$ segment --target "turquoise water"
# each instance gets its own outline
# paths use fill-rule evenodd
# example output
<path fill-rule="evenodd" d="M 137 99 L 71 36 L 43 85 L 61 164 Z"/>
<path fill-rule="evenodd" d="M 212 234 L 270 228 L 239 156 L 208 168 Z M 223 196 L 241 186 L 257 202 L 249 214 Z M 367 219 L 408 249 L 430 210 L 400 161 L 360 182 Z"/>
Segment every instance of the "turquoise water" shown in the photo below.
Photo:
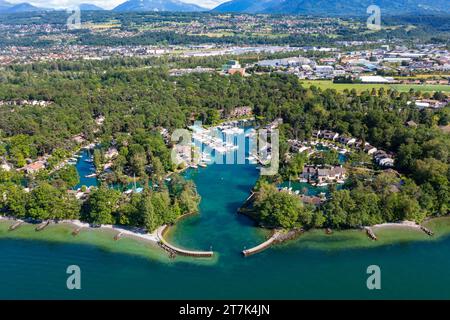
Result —
<path fill-rule="evenodd" d="M 91 162 L 87 162 L 86 160 L 92 159 L 92 152 L 88 149 L 83 149 L 80 153 L 81 157 L 77 161 L 76 167 L 80 177 L 80 183 L 73 189 L 77 190 L 83 186 L 89 187 L 99 185 L 96 177 L 87 178 L 86 176 L 90 175 L 96 172 L 94 164 Z"/>
<path fill-rule="evenodd" d="M 241 256 L 240 251 L 265 239 L 265 233 L 255 227 L 252 221 L 236 213 L 237 209 L 247 197 L 258 176 L 258 172 L 253 165 L 214 165 L 207 168 L 188 172 L 187 176 L 195 181 L 202 199 L 200 215 L 184 219 L 168 234 L 168 239 L 180 246 L 192 249 L 208 250 L 212 248 L 218 255 L 212 262 L 178 258 L 170 263 L 166 259 L 148 258 L 105 251 L 95 246 L 6 239 L 0 239 L 0 299 L 61 299 L 94 298 L 131 299 L 312 299 L 350 298 L 363 299 L 418 298 L 450 298 L 450 237 L 428 242 L 409 242 L 364 249 L 340 249 L 318 250 L 307 247 L 316 241 L 314 237 L 302 242 L 302 238 L 284 245 L 274 247 L 260 254 L 247 258 Z M 70 291 L 66 289 L 66 267 L 74 264 L 80 266 L 82 274 L 82 291 Z M 367 266 L 376 264 L 380 266 L 382 274 L 382 291 L 370 291 L 366 288 Z M 334 241 L 338 238 L 321 238 L 321 241 Z M 363 236 L 361 241 L 370 241 Z"/>

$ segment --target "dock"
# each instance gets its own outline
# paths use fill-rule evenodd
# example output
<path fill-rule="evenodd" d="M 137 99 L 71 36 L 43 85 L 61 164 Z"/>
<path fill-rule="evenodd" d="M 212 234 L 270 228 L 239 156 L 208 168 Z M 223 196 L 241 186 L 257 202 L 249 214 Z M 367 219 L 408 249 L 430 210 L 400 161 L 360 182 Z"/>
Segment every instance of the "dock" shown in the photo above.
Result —
<path fill-rule="evenodd" d="M 370 227 L 366 227 L 365 229 L 368 236 L 371 240 L 375 240 L 376 242 L 377 238 L 377 237 L 373 231 Z"/>
<path fill-rule="evenodd" d="M 47 221 L 42 223 L 34 229 L 38 232 L 44 230 L 48 225 L 49 227 L 50 221 Z"/>
<path fill-rule="evenodd" d="M 72 233 L 73 236 L 77 236 L 81 231 L 82 227 L 77 227 L 79 228 L 74 229 Z"/>
<path fill-rule="evenodd" d="M 194 257 L 201 258 L 208 258 L 213 257 L 214 253 L 215 252 L 209 251 L 194 251 L 178 248 L 170 244 L 165 240 L 163 236 L 167 231 L 169 227 L 170 226 L 162 226 L 164 227 L 160 227 L 157 231 L 157 234 L 159 241 L 160 246 L 168 252 L 173 258 L 173 255 L 178 254 L 184 256 Z"/>
<path fill-rule="evenodd" d="M 9 231 L 13 231 L 19 228 L 24 222 L 25 221 L 18 221 L 9 227 Z"/>
<path fill-rule="evenodd" d="M 117 241 L 121 239 L 123 234 L 123 232 L 120 232 L 114 236 L 114 240 Z"/>
<path fill-rule="evenodd" d="M 420 226 L 420 229 L 428 235 L 431 236 L 435 235 L 434 234 L 431 230 L 423 226 Z"/>

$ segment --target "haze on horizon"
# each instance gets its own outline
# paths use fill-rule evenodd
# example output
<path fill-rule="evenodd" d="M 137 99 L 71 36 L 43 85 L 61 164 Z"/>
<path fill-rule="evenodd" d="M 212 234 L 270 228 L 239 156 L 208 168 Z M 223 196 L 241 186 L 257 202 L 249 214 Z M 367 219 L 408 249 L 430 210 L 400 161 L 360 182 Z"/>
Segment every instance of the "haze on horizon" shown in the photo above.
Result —
<path fill-rule="evenodd" d="M 112 9 L 128 0 L 29 0 L 31 1 L 23 0 L 6 0 L 7 2 L 15 4 L 26 2 L 38 7 L 51 8 L 67 8 L 75 6 L 80 4 L 85 3 L 93 4 L 105 9 Z M 187 3 L 191 3 L 196 4 L 203 7 L 211 9 L 222 3 L 229 1 L 230 0 L 178 0 Z"/>

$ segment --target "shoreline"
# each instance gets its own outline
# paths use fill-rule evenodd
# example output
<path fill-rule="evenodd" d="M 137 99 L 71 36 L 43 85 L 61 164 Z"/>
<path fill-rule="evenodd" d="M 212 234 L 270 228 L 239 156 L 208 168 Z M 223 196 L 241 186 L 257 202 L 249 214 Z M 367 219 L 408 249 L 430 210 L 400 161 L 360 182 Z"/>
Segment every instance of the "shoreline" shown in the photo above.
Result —
<path fill-rule="evenodd" d="M 158 237 L 157 231 L 150 233 L 146 232 L 144 229 L 134 227 L 130 227 L 115 225 L 102 225 L 99 227 L 93 227 L 88 223 L 83 222 L 79 220 L 69 220 L 53 221 L 51 220 L 47 221 L 43 221 L 39 223 L 32 223 L 25 220 L 20 219 L 16 219 L 8 217 L 0 216 L 0 221 L 7 221 L 15 223 L 20 222 L 24 224 L 30 225 L 34 225 L 38 226 L 43 223 L 49 222 L 48 226 L 53 225 L 63 225 L 72 226 L 81 230 L 86 229 L 90 231 L 101 230 L 117 231 L 120 237 L 130 237 L 144 241 L 150 242 L 156 244 L 161 240 Z"/>
<path fill-rule="evenodd" d="M 401 221 L 403 222 L 389 223 L 384 223 L 371 226 L 368 227 L 373 228 L 378 228 L 397 227 L 402 227 L 416 229 L 421 230 L 421 225 L 413 221 Z"/>
<path fill-rule="evenodd" d="M 407 242 L 435 241 L 450 234 L 450 216 L 431 218 L 424 222 L 425 226 L 433 229 L 436 233 L 436 237 L 430 237 L 421 230 L 422 226 L 411 222 L 378 224 L 371 227 L 376 229 L 379 233 L 380 237 L 378 241 L 370 241 L 363 229 L 335 230 L 332 235 L 327 235 L 324 229 L 314 229 L 302 232 L 300 237 L 293 237 L 294 241 L 290 239 L 286 241 L 274 241 L 270 247 L 296 246 L 311 247 L 320 250 L 335 249 L 347 249 L 370 248 Z M 146 233 L 141 229 L 110 225 L 105 225 L 96 228 L 78 220 L 64 220 L 57 223 L 51 222 L 48 227 L 62 226 L 78 228 L 91 232 L 91 236 L 86 232 L 80 242 L 98 247 L 108 245 L 108 249 L 114 250 L 112 244 L 117 243 L 112 236 L 114 232 L 122 238 L 127 238 L 136 241 L 132 246 L 136 248 L 142 248 L 142 244 L 149 243 L 152 247 L 146 247 L 144 255 L 149 256 L 158 254 L 163 257 L 167 258 L 165 250 L 159 246 L 160 240 L 157 232 L 161 227 L 153 233 Z M 0 240 L 4 238 L 29 240 L 34 241 L 55 241 L 63 244 L 72 243 L 71 239 L 79 238 L 68 236 L 70 230 L 66 227 L 64 236 L 57 235 L 57 231 L 53 230 L 46 234 L 41 231 L 35 231 L 35 227 L 26 231 L 34 234 L 45 235 L 41 239 L 20 232 L 22 226 L 8 235 L 10 231 L 0 232 Z M 102 236 L 103 240 L 92 240 L 92 235 L 97 231 L 110 231 L 112 234 Z M 22 222 L 21 220 L 0 216 L 0 225 L 4 222 Z M 39 224 L 22 221 L 25 226 L 39 226 Z M 198 258 L 188 257 L 189 261 L 198 260 Z M 55 240 L 52 236 L 61 236 Z M 7 235 L 2 238 L 1 233 Z M 91 241 L 83 241 L 87 238 Z M 13 235 L 18 232 L 18 236 Z"/>
<path fill-rule="evenodd" d="M 311 238 L 316 237 L 317 245 L 316 250 L 327 249 L 323 246 L 331 243 L 334 235 L 336 236 L 335 241 L 330 247 L 338 247 L 341 245 L 340 249 L 355 249 L 363 247 L 367 248 L 401 243 L 407 241 L 436 241 L 441 237 L 450 235 L 450 215 L 439 217 L 433 217 L 426 220 L 420 225 L 413 221 L 408 221 L 385 223 L 357 228 L 336 230 L 329 233 L 327 228 L 304 230 L 286 230 L 262 228 L 267 231 L 272 230 L 272 235 L 265 241 L 249 249 L 245 249 L 241 253 L 246 257 L 257 254 L 277 245 L 290 245 L 288 244 L 307 245 L 300 240 L 307 238 L 307 243 Z M 348 245 L 342 245 L 342 238 L 348 238 L 349 241 L 352 234 L 358 237 L 360 242 Z M 438 235 L 434 238 L 434 232 L 429 229 L 429 224 L 439 223 L 443 220 L 439 229 Z M 380 240 L 372 231 L 374 230 L 379 231 L 383 236 Z M 391 233 L 401 230 L 407 233 L 392 235 Z M 441 228 L 446 226 L 448 227 L 444 232 Z M 417 233 L 409 231 L 418 231 Z M 366 232 L 370 229 L 370 233 Z M 365 240 L 371 240 L 366 242 Z"/>

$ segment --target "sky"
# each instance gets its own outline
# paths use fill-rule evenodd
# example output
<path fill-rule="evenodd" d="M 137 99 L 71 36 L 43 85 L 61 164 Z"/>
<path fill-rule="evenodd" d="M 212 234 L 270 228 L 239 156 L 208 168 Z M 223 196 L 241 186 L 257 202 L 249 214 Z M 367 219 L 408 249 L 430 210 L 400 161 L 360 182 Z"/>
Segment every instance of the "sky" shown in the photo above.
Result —
<path fill-rule="evenodd" d="M 39 7 L 50 8 L 66 8 L 75 6 L 82 3 L 89 3 L 94 4 L 106 9 L 111 9 L 122 3 L 127 0 L 28 0 L 6 0 L 7 2 L 14 3 L 20 3 L 27 2 Z M 229 0 L 179 0 L 188 3 L 193 3 L 201 6 L 207 8 L 213 8 L 220 4 Z"/>

